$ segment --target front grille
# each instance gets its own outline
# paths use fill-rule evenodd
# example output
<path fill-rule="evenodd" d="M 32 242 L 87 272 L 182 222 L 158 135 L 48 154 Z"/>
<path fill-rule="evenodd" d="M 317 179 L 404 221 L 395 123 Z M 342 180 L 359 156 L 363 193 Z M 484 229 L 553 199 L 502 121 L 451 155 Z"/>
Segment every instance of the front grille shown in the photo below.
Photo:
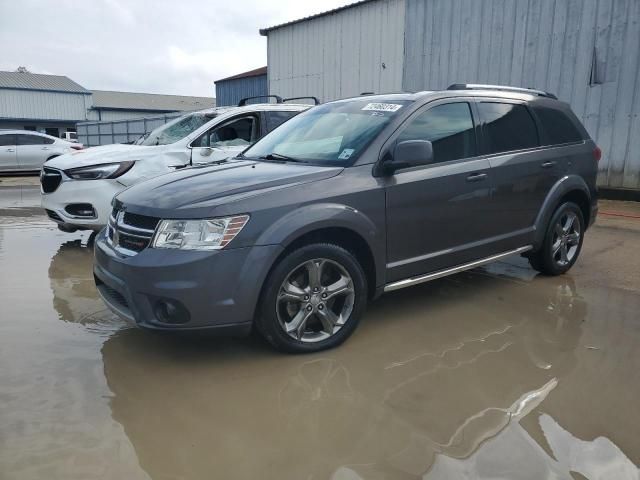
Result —
<path fill-rule="evenodd" d="M 57 189 L 60 184 L 62 180 L 62 176 L 60 171 L 48 167 L 44 167 L 42 171 L 40 176 L 40 180 L 42 187 L 43 193 L 52 193 Z"/>
<path fill-rule="evenodd" d="M 107 236 L 111 245 L 118 250 L 128 254 L 136 254 L 149 246 L 159 219 L 152 217 L 129 213 L 114 207 L 110 217 L 107 229 Z"/>
<path fill-rule="evenodd" d="M 62 218 L 54 211 L 47 209 L 46 208 L 46 212 L 49 218 L 55 221 L 62 222 L 63 222 Z"/>

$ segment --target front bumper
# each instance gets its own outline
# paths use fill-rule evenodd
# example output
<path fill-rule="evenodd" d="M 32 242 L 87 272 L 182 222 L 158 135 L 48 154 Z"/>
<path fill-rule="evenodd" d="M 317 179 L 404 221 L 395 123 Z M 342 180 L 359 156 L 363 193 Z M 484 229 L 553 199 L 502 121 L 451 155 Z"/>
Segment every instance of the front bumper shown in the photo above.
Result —
<path fill-rule="evenodd" d="M 108 222 L 109 215 L 111 211 L 111 199 L 127 187 L 114 180 L 88 180 L 84 181 L 72 180 L 63 180 L 56 190 L 50 193 L 41 192 L 41 206 L 47 210 L 51 219 L 61 225 L 97 230 L 102 229 Z M 74 204 L 84 204 L 84 203 L 92 205 L 96 213 L 95 218 L 81 218 L 72 215 L 66 210 L 67 206 Z M 54 216 L 49 212 L 54 212 Z"/>
<path fill-rule="evenodd" d="M 148 248 L 133 256 L 124 256 L 115 251 L 106 243 L 104 230 L 95 241 L 94 275 L 99 293 L 109 308 L 115 313 L 140 327 L 159 330 L 179 330 L 214 329 L 233 334 L 245 334 L 250 331 L 262 285 L 272 263 L 282 250 L 281 246 L 275 245 L 212 251 L 189 251 Z M 167 322 L 159 309 L 163 302 L 175 303 L 188 312 L 188 321 L 177 323 Z"/>

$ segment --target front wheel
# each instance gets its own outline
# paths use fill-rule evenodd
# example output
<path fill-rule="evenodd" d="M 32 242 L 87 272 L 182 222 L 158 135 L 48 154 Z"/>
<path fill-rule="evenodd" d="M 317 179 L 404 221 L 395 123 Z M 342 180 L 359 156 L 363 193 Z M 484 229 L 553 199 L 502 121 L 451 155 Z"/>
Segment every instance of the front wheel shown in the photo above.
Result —
<path fill-rule="evenodd" d="M 529 262 L 533 268 L 547 275 L 559 275 L 568 271 L 576 262 L 582 247 L 585 228 L 584 218 L 581 209 L 574 203 L 568 202 L 559 206 L 551 217 L 541 249 L 529 255 Z"/>
<path fill-rule="evenodd" d="M 356 327 L 365 309 L 367 301 L 367 281 L 361 266 L 351 253 L 339 246 L 331 244 L 312 244 L 293 251 L 280 260 L 269 276 L 261 299 L 257 327 L 262 334 L 272 345 L 281 350 L 294 353 L 310 353 L 337 346 L 349 337 Z"/>

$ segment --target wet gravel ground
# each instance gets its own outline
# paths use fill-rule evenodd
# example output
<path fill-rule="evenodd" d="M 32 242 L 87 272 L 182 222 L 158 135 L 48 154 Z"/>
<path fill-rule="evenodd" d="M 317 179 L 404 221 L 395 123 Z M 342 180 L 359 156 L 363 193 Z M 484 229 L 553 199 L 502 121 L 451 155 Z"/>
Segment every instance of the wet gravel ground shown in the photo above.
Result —
<path fill-rule="evenodd" d="M 520 257 L 387 295 L 371 305 L 357 333 L 340 348 L 315 355 L 289 356 L 276 353 L 258 339 L 217 339 L 202 335 L 174 336 L 134 330 L 108 312 L 97 297 L 91 274 L 92 242 L 89 233 L 60 233 L 39 208 L 39 193 L 33 179 L 0 181 L 0 479 L 244 479 L 249 478 L 353 480 L 362 479 L 639 479 L 640 448 L 640 204 L 602 201 L 599 222 L 588 232 L 581 257 L 571 273 L 555 278 L 540 277 Z"/>

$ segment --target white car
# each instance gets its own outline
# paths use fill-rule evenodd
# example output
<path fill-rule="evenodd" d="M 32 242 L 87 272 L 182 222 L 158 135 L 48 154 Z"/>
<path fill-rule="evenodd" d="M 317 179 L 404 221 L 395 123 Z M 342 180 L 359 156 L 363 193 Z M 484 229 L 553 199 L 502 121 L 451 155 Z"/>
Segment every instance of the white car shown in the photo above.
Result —
<path fill-rule="evenodd" d="M 82 144 L 74 143 L 48 135 L 33 131 L 21 130 L 0 130 L 0 172 L 38 172 L 46 161 L 55 157 L 82 149 Z"/>
<path fill-rule="evenodd" d="M 311 106 L 304 104 L 276 103 L 272 104 L 255 104 L 237 107 L 220 107 L 187 114 L 164 125 L 142 137 L 133 144 L 118 144 L 93 147 L 55 158 L 45 163 L 41 172 L 41 202 L 49 217 L 64 231 L 83 229 L 99 230 L 107 224 L 111 209 L 111 199 L 127 187 L 150 178 L 192 165 L 210 163 L 234 156 L 285 121 Z"/>

